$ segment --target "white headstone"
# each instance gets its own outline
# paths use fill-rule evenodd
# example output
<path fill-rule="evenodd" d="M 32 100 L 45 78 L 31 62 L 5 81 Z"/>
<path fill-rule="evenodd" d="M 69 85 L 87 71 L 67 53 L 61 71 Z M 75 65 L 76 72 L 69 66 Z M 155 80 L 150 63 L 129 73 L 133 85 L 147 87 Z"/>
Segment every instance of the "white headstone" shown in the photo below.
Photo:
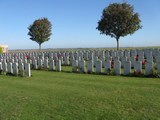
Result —
<path fill-rule="evenodd" d="M 13 73 L 12 63 L 8 63 L 8 73 Z"/>
<path fill-rule="evenodd" d="M 131 65 L 131 67 L 134 67 L 134 62 L 136 61 L 135 58 L 136 57 L 130 57 Z"/>
<path fill-rule="evenodd" d="M 86 70 L 85 65 L 85 61 L 81 60 L 83 61 L 79 61 L 79 71 L 81 72 L 85 72 Z"/>
<path fill-rule="evenodd" d="M 88 52 L 87 52 L 85 53 L 84 54 L 84 58 L 85 60 L 89 60 L 88 56 Z"/>
<path fill-rule="evenodd" d="M 142 73 L 142 62 L 140 61 L 135 61 L 134 64 L 134 69 L 136 73 Z"/>
<path fill-rule="evenodd" d="M 74 72 L 78 72 L 78 60 L 73 60 L 72 63 L 72 71 Z"/>
<path fill-rule="evenodd" d="M 6 62 L 2 62 L 2 66 L 3 72 L 7 73 L 5 72 L 9 71 L 7 69 L 7 63 Z"/>
<path fill-rule="evenodd" d="M 44 68 L 47 69 L 48 69 L 48 59 L 44 59 Z"/>
<path fill-rule="evenodd" d="M 145 75 L 149 75 L 153 74 L 153 62 L 146 62 L 145 73 Z"/>
<path fill-rule="evenodd" d="M 93 73 L 94 71 L 94 62 L 92 60 L 88 62 L 88 73 Z"/>
<path fill-rule="evenodd" d="M 125 55 L 124 54 L 123 51 L 118 51 L 117 54 L 118 57 L 121 58 Z"/>
<path fill-rule="evenodd" d="M 98 60 L 98 56 L 95 56 L 94 59 L 95 65 Z"/>
<path fill-rule="evenodd" d="M 18 76 L 18 63 L 13 63 L 13 74 L 16 76 Z"/>
<path fill-rule="evenodd" d="M 117 52 L 116 51 L 112 51 L 111 54 L 112 58 L 113 58 L 117 56 Z"/>
<path fill-rule="evenodd" d="M 69 65 L 69 57 L 67 56 L 65 57 L 64 58 L 64 63 L 65 65 Z"/>
<path fill-rule="evenodd" d="M 124 67 L 124 63 L 127 61 L 127 57 L 125 56 L 121 58 L 121 63 L 122 67 Z"/>
<path fill-rule="evenodd" d="M 64 63 L 64 59 L 62 55 L 61 57 L 60 55 L 59 60 L 61 60 L 61 64 L 63 65 Z"/>
<path fill-rule="evenodd" d="M 24 76 L 24 64 L 23 63 L 19 63 L 19 71 L 21 76 Z"/>
<path fill-rule="evenodd" d="M 108 72 L 112 71 L 111 70 L 111 62 L 112 61 L 108 60 L 104 62 L 104 74 L 110 74 Z"/>
<path fill-rule="evenodd" d="M 110 55 L 109 51 L 106 51 L 105 56 L 105 57 L 109 58 L 110 56 Z"/>
<path fill-rule="evenodd" d="M 50 71 L 55 70 L 55 65 L 54 60 L 50 60 L 49 63 L 49 70 L 52 70 Z"/>
<path fill-rule="evenodd" d="M 43 63 L 42 59 L 39 59 L 38 62 L 38 68 L 41 69 L 42 69 L 43 65 Z"/>
<path fill-rule="evenodd" d="M 93 60 L 93 52 L 90 52 L 89 55 L 89 60 Z"/>
<path fill-rule="evenodd" d="M 120 75 L 121 73 L 121 62 L 119 61 L 115 61 L 114 64 L 114 74 L 116 75 Z"/>
<path fill-rule="evenodd" d="M 124 57 L 125 55 L 128 59 L 130 56 L 130 51 L 126 50 L 124 52 Z"/>
<path fill-rule="evenodd" d="M 30 64 L 28 63 L 25 64 L 25 69 L 26 75 L 27 77 L 31 77 L 31 75 Z"/>
<path fill-rule="evenodd" d="M 124 75 L 129 75 L 131 72 L 131 61 L 126 61 L 124 64 Z"/>
<path fill-rule="evenodd" d="M 95 63 L 96 69 L 96 73 L 102 73 L 102 61 L 96 61 L 96 65 Z"/>
<path fill-rule="evenodd" d="M 38 69 L 37 62 L 37 60 L 35 59 L 33 59 L 33 63 L 31 64 L 33 64 L 33 68 L 36 69 Z"/>
<path fill-rule="evenodd" d="M 57 60 L 59 61 L 56 61 L 56 71 L 61 72 L 61 60 Z"/>
<path fill-rule="evenodd" d="M 114 57 L 113 61 L 114 59 L 114 63 L 115 61 L 119 61 L 119 57 Z"/>

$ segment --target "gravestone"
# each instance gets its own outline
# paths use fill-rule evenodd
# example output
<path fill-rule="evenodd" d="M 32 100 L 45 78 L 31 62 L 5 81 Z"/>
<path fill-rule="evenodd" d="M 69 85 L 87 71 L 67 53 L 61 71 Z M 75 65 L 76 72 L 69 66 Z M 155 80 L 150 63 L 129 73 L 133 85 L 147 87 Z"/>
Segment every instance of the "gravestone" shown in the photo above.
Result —
<path fill-rule="evenodd" d="M 61 72 L 61 60 L 57 60 L 59 61 L 56 61 L 56 71 Z"/>
<path fill-rule="evenodd" d="M 18 67 L 19 65 L 19 71 L 21 76 L 24 76 L 24 64 L 23 63 L 19 63 Z"/>
<path fill-rule="evenodd" d="M 127 57 L 125 56 L 121 58 L 121 66 L 123 67 L 125 62 L 127 61 Z"/>
<path fill-rule="evenodd" d="M 153 62 L 146 62 L 145 75 L 152 75 L 153 73 Z"/>
<path fill-rule="evenodd" d="M 59 60 L 61 60 L 61 64 L 63 65 L 64 63 L 64 59 L 62 55 L 61 57 L 60 55 Z"/>
<path fill-rule="evenodd" d="M 111 62 L 112 61 L 108 60 L 104 62 L 104 74 L 110 74 L 111 70 Z"/>
<path fill-rule="evenodd" d="M 124 52 L 124 57 L 125 55 L 128 59 L 130 56 L 130 51 L 126 50 Z"/>
<path fill-rule="evenodd" d="M 131 65 L 131 67 L 134 67 L 134 62 L 136 61 L 135 58 L 136 57 L 130 57 Z"/>
<path fill-rule="evenodd" d="M 94 71 L 94 63 L 91 59 L 88 63 L 88 73 L 93 73 Z"/>
<path fill-rule="evenodd" d="M 37 60 L 35 59 L 33 59 L 33 64 L 32 62 L 33 66 L 33 69 L 38 69 L 37 62 Z"/>
<path fill-rule="evenodd" d="M 111 56 L 114 60 L 114 56 L 115 58 L 117 56 L 117 52 L 115 51 L 111 51 Z"/>
<path fill-rule="evenodd" d="M 95 65 L 98 60 L 98 56 L 96 56 L 95 55 L 94 60 Z"/>
<path fill-rule="evenodd" d="M 7 67 L 8 65 L 8 73 L 13 73 L 12 63 L 8 63 Z"/>
<path fill-rule="evenodd" d="M 18 63 L 13 63 L 13 74 L 14 76 L 18 76 Z"/>
<path fill-rule="evenodd" d="M 25 69 L 26 75 L 27 77 L 31 77 L 31 75 L 30 64 L 28 63 L 25 64 Z"/>
<path fill-rule="evenodd" d="M 72 71 L 74 72 L 78 72 L 78 60 L 73 60 L 72 63 Z"/>
<path fill-rule="evenodd" d="M 2 67 L 4 74 L 7 73 L 8 69 L 7 71 L 7 63 L 6 62 L 2 62 Z"/>
<path fill-rule="evenodd" d="M 69 57 L 67 56 L 65 57 L 64 58 L 64 63 L 65 65 L 69 65 Z"/>
<path fill-rule="evenodd" d="M 102 61 L 96 61 L 95 65 L 96 67 L 96 73 L 102 73 Z"/>
<path fill-rule="evenodd" d="M 142 62 L 140 61 L 135 61 L 134 64 L 134 72 L 136 72 L 136 74 L 142 74 Z"/>
<path fill-rule="evenodd" d="M 47 69 L 48 69 L 48 58 L 46 59 L 44 59 L 44 68 Z"/>
<path fill-rule="evenodd" d="M 105 53 L 105 57 L 109 58 L 110 56 L 110 55 L 109 51 L 106 51 Z"/>
<path fill-rule="evenodd" d="M 44 60 L 40 59 L 38 61 L 38 69 L 42 69 L 43 65 L 43 61 Z"/>
<path fill-rule="evenodd" d="M 89 60 L 93 60 L 93 52 L 90 52 L 89 55 Z"/>
<path fill-rule="evenodd" d="M 55 65 L 54 60 L 50 60 L 49 63 L 49 70 L 52 70 L 50 71 L 55 70 Z"/>
<path fill-rule="evenodd" d="M 81 60 L 83 61 L 79 61 L 79 71 L 81 72 L 85 72 L 86 70 L 85 65 L 85 61 Z"/>
<path fill-rule="evenodd" d="M 114 59 L 114 63 L 115 61 L 119 61 L 119 57 L 114 57 L 113 61 Z"/>
<path fill-rule="evenodd" d="M 114 64 L 114 74 L 116 75 L 120 75 L 121 73 L 121 62 L 119 61 L 115 61 Z"/>
<path fill-rule="evenodd" d="M 129 75 L 131 72 L 131 61 L 126 61 L 124 64 L 124 75 Z"/>
<path fill-rule="evenodd" d="M 89 60 L 88 53 L 89 52 L 85 52 L 84 54 L 84 58 L 87 62 Z"/>

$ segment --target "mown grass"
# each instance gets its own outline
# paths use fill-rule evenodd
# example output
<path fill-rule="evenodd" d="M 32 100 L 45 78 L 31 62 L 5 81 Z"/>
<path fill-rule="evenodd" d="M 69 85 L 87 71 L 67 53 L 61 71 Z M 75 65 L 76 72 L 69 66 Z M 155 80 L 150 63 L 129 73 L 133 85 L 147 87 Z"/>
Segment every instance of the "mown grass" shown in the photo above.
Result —
<path fill-rule="evenodd" d="M 101 75 L 85 74 L 72 73 L 62 72 L 38 71 L 32 71 L 32 77 L 28 78 L 6 76 L 2 75 L 0 77 L 0 119 L 3 120 L 13 119 L 14 120 L 79 120 L 118 120 L 122 119 L 127 120 L 160 119 L 160 79 L 156 78 L 142 78 L 134 77 L 112 76 Z"/>

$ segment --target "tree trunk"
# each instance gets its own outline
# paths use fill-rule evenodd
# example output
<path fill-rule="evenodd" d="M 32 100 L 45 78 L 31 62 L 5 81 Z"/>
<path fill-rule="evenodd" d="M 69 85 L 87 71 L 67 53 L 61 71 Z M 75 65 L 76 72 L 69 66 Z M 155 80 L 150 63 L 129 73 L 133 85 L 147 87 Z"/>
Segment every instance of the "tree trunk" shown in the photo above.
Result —
<path fill-rule="evenodd" d="M 39 44 L 39 52 L 41 52 L 41 44 Z"/>
<path fill-rule="evenodd" d="M 119 49 L 119 37 L 116 38 L 117 44 L 117 52 Z"/>

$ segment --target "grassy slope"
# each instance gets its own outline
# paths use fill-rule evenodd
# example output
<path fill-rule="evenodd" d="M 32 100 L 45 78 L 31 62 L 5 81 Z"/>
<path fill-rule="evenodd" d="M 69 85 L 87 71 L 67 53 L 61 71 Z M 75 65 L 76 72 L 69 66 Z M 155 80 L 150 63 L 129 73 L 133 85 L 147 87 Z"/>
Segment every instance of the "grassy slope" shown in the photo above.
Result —
<path fill-rule="evenodd" d="M 40 71 L 32 71 L 33 77 L 29 78 L 12 77 L 0 75 L 0 120 L 9 119 L 32 120 L 53 119 L 80 120 L 91 119 L 89 120 L 100 119 L 98 120 L 107 119 L 111 120 L 114 119 L 127 119 L 125 120 L 134 119 L 160 119 L 160 79 L 127 77 L 112 76 L 98 75 L 78 74 L 61 72 L 61 73 L 56 72 Z"/>

